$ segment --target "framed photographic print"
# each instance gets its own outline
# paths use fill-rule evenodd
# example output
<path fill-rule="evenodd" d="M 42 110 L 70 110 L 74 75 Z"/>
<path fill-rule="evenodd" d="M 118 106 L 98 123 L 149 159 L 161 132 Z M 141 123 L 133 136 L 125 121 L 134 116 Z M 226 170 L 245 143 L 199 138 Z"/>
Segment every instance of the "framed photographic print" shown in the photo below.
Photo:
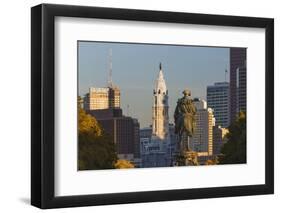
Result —
<path fill-rule="evenodd" d="M 97 205 L 146 202 L 266 194 L 274 193 L 274 20 L 269 18 L 244 17 L 186 13 L 77 6 L 43 4 L 31 8 L 31 77 L 32 112 L 31 169 L 31 204 L 40 208 L 52 208 Z"/>

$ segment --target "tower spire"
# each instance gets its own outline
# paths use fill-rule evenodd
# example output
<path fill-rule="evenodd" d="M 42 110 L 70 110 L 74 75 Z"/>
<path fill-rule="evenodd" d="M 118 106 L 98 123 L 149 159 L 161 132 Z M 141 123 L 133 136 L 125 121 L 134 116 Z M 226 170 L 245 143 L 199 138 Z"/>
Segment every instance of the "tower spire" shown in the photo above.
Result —
<path fill-rule="evenodd" d="M 155 91 L 157 91 L 161 90 L 162 92 L 166 92 L 167 88 L 166 90 L 166 85 L 163 73 L 161 61 L 159 64 L 159 71 L 158 76 L 156 80 L 155 87 Z"/>
<path fill-rule="evenodd" d="M 108 87 L 112 87 L 113 86 L 112 77 L 112 49 L 110 49 L 109 52 L 109 72 L 108 81 L 107 84 L 108 82 Z"/>
<path fill-rule="evenodd" d="M 168 98 L 167 89 L 164 77 L 161 63 L 159 63 L 159 70 L 160 68 L 158 75 L 156 79 L 155 86 L 153 94 L 154 97 L 153 110 L 152 138 L 155 139 L 157 138 L 161 140 L 165 140 L 169 138 L 169 123 L 168 108 L 169 110 L 168 102 Z"/>

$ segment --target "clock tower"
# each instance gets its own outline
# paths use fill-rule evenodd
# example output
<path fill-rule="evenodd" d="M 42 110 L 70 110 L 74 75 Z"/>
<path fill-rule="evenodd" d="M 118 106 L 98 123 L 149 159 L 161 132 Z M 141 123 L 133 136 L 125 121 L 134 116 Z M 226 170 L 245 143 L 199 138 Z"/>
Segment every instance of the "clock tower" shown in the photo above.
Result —
<path fill-rule="evenodd" d="M 168 112 L 169 108 L 168 103 L 168 92 L 165 81 L 162 69 L 161 63 L 160 62 L 158 76 L 155 83 L 155 87 L 153 91 L 153 106 L 152 113 L 153 111 L 152 119 L 153 123 L 152 124 L 152 140 L 167 140 L 169 137 L 169 117 Z"/>

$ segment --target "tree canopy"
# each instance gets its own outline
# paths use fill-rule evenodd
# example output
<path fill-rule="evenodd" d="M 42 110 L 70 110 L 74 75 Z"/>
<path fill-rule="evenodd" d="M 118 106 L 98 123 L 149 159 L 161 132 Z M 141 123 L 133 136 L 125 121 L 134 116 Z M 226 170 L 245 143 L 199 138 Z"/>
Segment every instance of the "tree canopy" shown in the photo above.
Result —
<path fill-rule="evenodd" d="M 79 148 L 78 155 L 78 164 L 79 170 L 85 170 L 110 169 L 115 168 L 115 164 L 117 160 L 117 156 L 115 144 L 113 143 L 112 139 L 109 135 L 105 134 L 101 127 L 95 118 L 88 114 L 80 107 L 78 107 L 78 132 L 79 130 L 78 139 L 78 144 Z"/>
<path fill-rule="evenodd" d="M 214 165 L 218 164 L 218 160 L 216 159 L 208 159 L 205 163 L 205 165 Z"/>
<path fill-rule="evenodd" d="M 237 118 L 229 127 L 229 132 L 226 136 L 228 140 L 224 145 L 221 150 L 222 155 L 219 158 L 219 163 L 222 164 L 233 164 L 246 163 L 246 115 L 244 112 L 240 112 L 238 117 Z"/>
<path fill-rule="evenodd" d="M 115 167 L 115 168 L 120 169 L 130 168 L 134 168 L 134 164 L 133 164 L 129 161 L 122 159 L 120 159 L 116 162 Z"/>
<path fill-rule="evenodd" d="M 79 130 L 79 134 L 84 135 L 82 134 L 88 135 L 92 135 L 93 137 L 100 136 L 101 136 L 102 132 L 101 128 L 96 119 L 90 115 L 86 113 L 83 109 L 80 108 L 79 111 Z"/>

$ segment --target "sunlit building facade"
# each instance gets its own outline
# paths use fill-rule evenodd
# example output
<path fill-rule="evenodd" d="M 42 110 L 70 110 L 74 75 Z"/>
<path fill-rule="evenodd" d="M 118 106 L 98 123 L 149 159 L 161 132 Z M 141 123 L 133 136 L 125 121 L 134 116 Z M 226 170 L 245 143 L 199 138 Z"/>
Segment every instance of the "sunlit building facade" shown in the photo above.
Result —
<path fill-rule="evenodd" d="M 119 88 L 115 86 L 116 87 L 111 87 L 97 88 L 93 87 L 89 88 L 89 93 L 86 94 L 84 98 L 84 109 L 87 110 L 96 110 L 112 108 L 120 108 L 120 90 Z"/>
<path fill-rule="evenodd" d="M 196 124 L 194 134 L 191 138 L 190 141 L 190 146 L 193 151 L 197 152 L 201 152 L 208 153 L 208 155 L 212 155 L 213 153 L 213 127 L 215 124 L 215 120 L 214 116 L 213 111 L 212 109 L 207 107 L 207 102 L 203 100 L 196 98 L 194 100 L 194 104 L 196 108 L 197 111 L 195 116 Z"/>

